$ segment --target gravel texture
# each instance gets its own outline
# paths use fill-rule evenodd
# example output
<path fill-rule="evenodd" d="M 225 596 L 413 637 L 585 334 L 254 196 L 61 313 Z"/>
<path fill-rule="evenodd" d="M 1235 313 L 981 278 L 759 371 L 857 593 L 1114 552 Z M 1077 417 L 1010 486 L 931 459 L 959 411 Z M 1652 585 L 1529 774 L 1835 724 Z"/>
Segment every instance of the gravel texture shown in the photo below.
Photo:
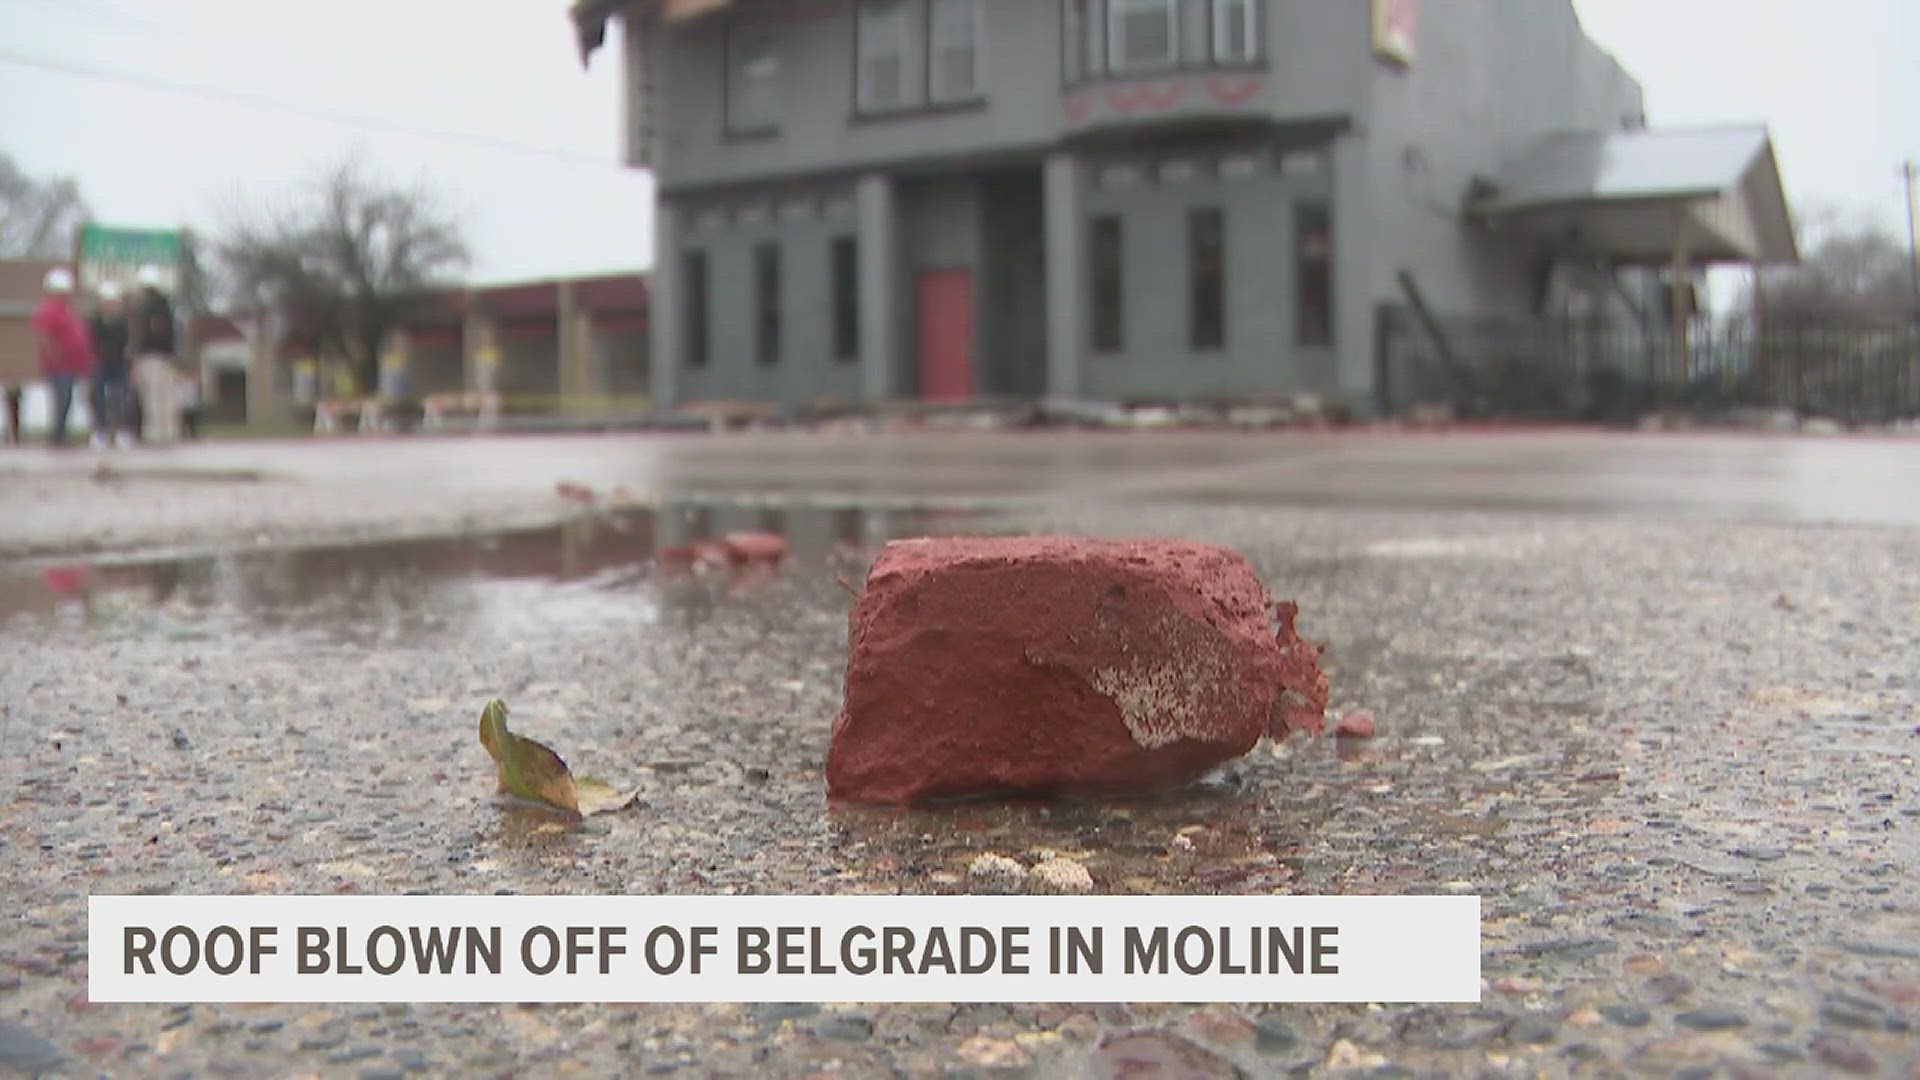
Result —
<path fill-rule="evenodd" d="M 71 1076 L 729 1075 L 960 1076 L 1920 1076 L 1920 772 L 1920 571 L 1913 529 L 1676 522 L 1530 513 L 1072 504 L 1001 517 L 888 519 L 884 532 L 1072 530 L 1104 535 L 1173 535 L 1236 546 L 1278 595 L 1300 601 L 1302 633 L 1326 644 L 1334 713 L 1366 711 L 1378 736 L 1266 746 L 1195 789 L 1152 801 L 895 812 L 828 808 L 820 769 L 844 663 L 847 593 L 875 549 L 802 541 L 778 574 L 670 573 L 648 568 L 639 521 L 599 525 L 601 547 L 630 535 L 632 561 L 577 573 L 505 572 L 484 560 L 508 541 L 216 558 L 95 571 L 86 605 L 47 594 L 37 567 L 2 567 L 0 786 L 0 1067 L 31 1073 L 57 1052 Z M 85 999 L 85 896 L 115 892 L 968 893 L 1039 877 L 1045 865 L 1083 868 L 1096 893 L 1474 893 L 1484 900 L 1483 1002 L 1475 1006 L 914 1005 L 560 1006 L 90 1006 Z M 499 802 L 473 723 L 493 695 L 512 704 L 516 730 L 557 747 L 579 771 L 641 788 L 637 808 L 573 825 Z M 581 549 L 578 536 L 533 534 L 519 543 Z"/>

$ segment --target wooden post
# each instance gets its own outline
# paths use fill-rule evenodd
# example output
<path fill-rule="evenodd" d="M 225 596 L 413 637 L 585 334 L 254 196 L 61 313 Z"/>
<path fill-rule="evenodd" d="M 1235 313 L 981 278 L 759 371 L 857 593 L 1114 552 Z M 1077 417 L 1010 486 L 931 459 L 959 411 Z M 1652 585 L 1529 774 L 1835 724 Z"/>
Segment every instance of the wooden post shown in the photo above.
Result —
<path fill-rule="evenodd" d="M 1764 380 L 1763 385 L 1771 385 L 1777 397 L 1780 391 L 1780 377 L 1773 364 L 1768 358 L 1767 313 L 1763 263 L 1755 262 L 1752 266 L 1752 316 L 1754 331 L 1753 343 L 1755 372 Z"/>
<path fill-rule="evenodd" d="M 580 347 L 577 320 L 577 306 L 573 280 L 561 280 L 558 284 L 556 331 L 557 384 L 563 412 L 576 412 L 583 408 L 586 389 L 581 378 Z"/>
<path fill-rule="evenodd" d="M 1689 332 L 1692 316 L 1691 292 L 1688 288 L 1691 265 L 1690 240 L 1690 208 L 1684 208 L 1676 213 L 1674 242 L 1672 307 L 1674 343 L 1673 356 L 1676 367 L 1675 377 L 1684 382 L 1690 372 L 1690 351 Z"/>
<path fill-rule="evenodd" d="M 274 345 L 270 319 L 264 313 L 253 320 L 251 360 L 247 383 L 247 397 L 246 422 L 251 425 L 261 425 L 274 419 L 275 390 L 273 368 Z"/>

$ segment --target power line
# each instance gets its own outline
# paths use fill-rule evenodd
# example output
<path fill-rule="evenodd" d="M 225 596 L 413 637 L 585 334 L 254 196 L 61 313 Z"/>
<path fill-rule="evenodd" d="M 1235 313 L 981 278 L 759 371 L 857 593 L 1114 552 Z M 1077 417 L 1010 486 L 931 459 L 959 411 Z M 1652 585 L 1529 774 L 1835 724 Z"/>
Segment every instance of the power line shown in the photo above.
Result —
<path fill-rule="evenodd" d="M 0 63 L 80 78 L 209 99 L 261 110 L 298 114 L 345 125 L 473 145 L 493 151 L 540 157 L 575 165 L 610 167 L 610 161 L 490 136 L 414 127 L 344 110 L 286 102 L 214 86 L 122 73 L 99 67 L 0 49 Z"/>

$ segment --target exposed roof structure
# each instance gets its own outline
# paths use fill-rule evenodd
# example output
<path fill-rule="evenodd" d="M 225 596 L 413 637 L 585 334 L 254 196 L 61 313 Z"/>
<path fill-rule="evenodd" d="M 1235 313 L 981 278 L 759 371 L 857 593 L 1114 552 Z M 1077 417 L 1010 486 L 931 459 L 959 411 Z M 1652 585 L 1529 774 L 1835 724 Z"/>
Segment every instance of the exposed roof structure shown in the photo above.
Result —
<path fill-rule="evenodd" d="M 1564 235 L 1588 253 L 1627 263 L 1664 264 L 1674 260 L 1678 242 L 1692 262 L 1790 263 L 1798 261 L 1798 249 L 1769 132 L 1762 126 L 1550 134 L 1534 141 L 1504 165 L 1484 186 L 1473 208 L 1491 220 Z M 1677 225 L 1687 221 L 1684 239 Z"/>

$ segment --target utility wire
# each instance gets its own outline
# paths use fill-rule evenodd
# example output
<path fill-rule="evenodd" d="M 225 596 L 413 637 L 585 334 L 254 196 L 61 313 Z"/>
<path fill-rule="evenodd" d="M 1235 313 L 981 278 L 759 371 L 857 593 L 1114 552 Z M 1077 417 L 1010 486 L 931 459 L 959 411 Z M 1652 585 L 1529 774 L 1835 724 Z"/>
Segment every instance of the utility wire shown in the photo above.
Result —
<path fill-rule="evenodd" d="M 213 86 L 123 73 L 103 68 L 0 48 L 0 63 L 79 78 L 209 99 L 261 110 L 304 115 L 344 125 L 467 144 L 499 152 L 539 157 L 574 165 L 606 168 L 614 162 L 489 136 L 414 127 L 344 110 L 286 102 Z"/>

